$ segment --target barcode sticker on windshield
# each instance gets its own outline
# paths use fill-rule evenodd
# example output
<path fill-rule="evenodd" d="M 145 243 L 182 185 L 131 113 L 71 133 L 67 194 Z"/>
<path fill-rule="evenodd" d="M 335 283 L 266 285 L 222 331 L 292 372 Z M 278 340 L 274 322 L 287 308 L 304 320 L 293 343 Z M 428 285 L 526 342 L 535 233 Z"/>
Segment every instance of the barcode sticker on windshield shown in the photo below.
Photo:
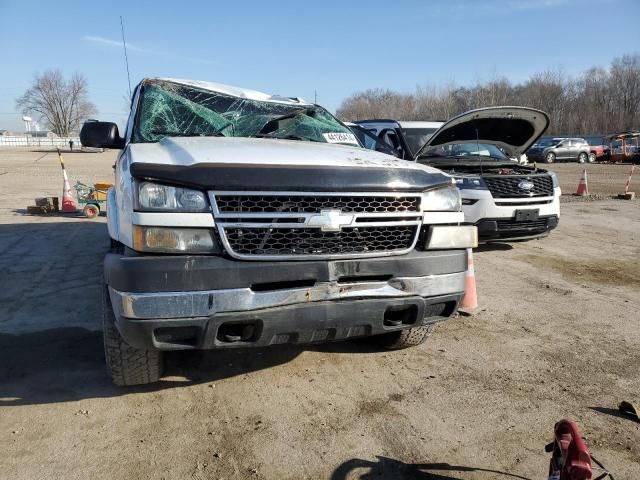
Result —
<path fill-rule="evenodd" d="M 356 145 L 360 146 L 356 138 L 353 134 L 349 133 L 343 133 L 337 132 L 335 133 L 323 133 L 323 137 L 324 137 L 327 143 L 347 143 Z"/>

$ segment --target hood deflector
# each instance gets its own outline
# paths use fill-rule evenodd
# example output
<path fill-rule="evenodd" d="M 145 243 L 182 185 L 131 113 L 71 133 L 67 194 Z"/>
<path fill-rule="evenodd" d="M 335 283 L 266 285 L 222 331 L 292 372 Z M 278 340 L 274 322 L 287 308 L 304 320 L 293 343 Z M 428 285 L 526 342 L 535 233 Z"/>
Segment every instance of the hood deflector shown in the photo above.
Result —
<path fill-rule="evenodd" d="M 236 164 L 222 163 L 201 163 L 185 166 L 133 162 L 130 167 L 130 173 L 135 178 L 152 180 L 195 187 L 203 190 L 258 191 L 304 191 L 395 192 L 419 192 L 451 184 L 451 178 L 439 172 L 435 173 L 414 169 L 371 167 L 366 168 L 341 166 Z"/>
<path fill-rule="evenodd" d="M 500 106 L 473 110 L 462 114 L 450 120 L 437 130 L 427 142 L 419 151 L 416 157 L 420 156 L 427 148 L 454 143 L 472 143 L 476 142 L 495 145 L 501 148 L 511 157 L 518 156 L 527 150 L 546 130 L 549 124 L 549 117 L 545 112 L 527 107 L 518 107 Z"/>

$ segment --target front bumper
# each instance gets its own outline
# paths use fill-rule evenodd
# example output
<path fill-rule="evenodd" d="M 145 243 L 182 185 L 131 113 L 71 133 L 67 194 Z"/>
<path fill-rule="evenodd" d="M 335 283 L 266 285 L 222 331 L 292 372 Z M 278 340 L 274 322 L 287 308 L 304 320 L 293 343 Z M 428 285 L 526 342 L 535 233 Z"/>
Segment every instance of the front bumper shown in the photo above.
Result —
<path fill-rule="evenodd" d="M 127 257 L 109 253 L 105 260 L 105 275 L 118 329 L 127 343 L 140 348 L 168 350 L 179 349 L 202 349 L 327 341 L 378 334 L 441 321 L 454 314 L 463 293 L 467 259 L 465 250 L 414 252 L 403 256 L 350 260 L 295 262 L 239 262 L 220 257 L 198 256 L 149 256 Z"/>
<path fill-rule="evenodd" d="M 494 198 L 488 190 L 462 190 L 463 202 L 469 202 L 462 205 L 465 216 L 465 222 L 477 226 L 479 242 L 496 241 L 526 240 L 544 237 L 558 225 L 560 214 L 560 201 L 561 191 L 559 187 L 555 187 L 553 196 L 528 198 Z M 537 209 L 539 217 L 535 220 L 516 222 L 517 211 L 529 211 Z"/>
<path fill-rule="evenodd" d="M 557 216 L 548 216 L 546 217 L 540 217 L 536 220 L 519 222 L 514 219 L 505 219 L 501 218 L 495 219 L 484 219 L 476 224 L 480 242 L 523 240 L 527 240 L 545 237 L 558 225 L 559 220 Z"/>

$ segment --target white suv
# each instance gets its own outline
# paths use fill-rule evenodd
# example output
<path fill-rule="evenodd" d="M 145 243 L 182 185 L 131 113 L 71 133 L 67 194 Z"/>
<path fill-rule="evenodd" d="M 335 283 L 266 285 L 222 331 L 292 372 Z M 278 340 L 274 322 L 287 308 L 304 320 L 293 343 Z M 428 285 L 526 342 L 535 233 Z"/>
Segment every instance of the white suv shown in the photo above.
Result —
<path fill-rule="evenodd" d="M 519 165 L 513 158 L 519 158 L 547 129 L 549 122 L 548 116 L 541 111 L 523 107 L 491 107 L 471 111 L 458 116 L 445 123 L 431 122 L 398 122 L 391 120 L 364 120 L 356 123 L 383 138 L 397 137 L 400 147 L 410 149 L 400 153 L 400 157 L 439 168 L 455 177 L 461 193 L 466 222 L 477 225 L 480 242 L 536 239 L 546 236 L 557 226 L 560 214 L 560 200 L 561 191 L 555 174 L 536 167 Z M 426 138 L 419 147 L 415 148 L 416 138 Z M 441 125 L 431 133 L 427 131 L 435 125 Z"/>

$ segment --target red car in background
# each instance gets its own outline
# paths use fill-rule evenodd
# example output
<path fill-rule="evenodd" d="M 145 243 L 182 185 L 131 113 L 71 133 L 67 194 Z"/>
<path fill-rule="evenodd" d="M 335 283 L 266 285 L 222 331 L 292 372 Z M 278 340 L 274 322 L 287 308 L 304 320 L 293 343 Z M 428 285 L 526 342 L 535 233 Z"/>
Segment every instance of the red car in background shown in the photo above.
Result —
<path fill-rule="evenodd" d="M 609 141 L 606 137 L 600 136 L 586 136 L 585 139 L 590 146 L 589 161 L 591 163 L 598 161 L 609 161 L 611 158 L 611 152 L 610 148 Z"/>

